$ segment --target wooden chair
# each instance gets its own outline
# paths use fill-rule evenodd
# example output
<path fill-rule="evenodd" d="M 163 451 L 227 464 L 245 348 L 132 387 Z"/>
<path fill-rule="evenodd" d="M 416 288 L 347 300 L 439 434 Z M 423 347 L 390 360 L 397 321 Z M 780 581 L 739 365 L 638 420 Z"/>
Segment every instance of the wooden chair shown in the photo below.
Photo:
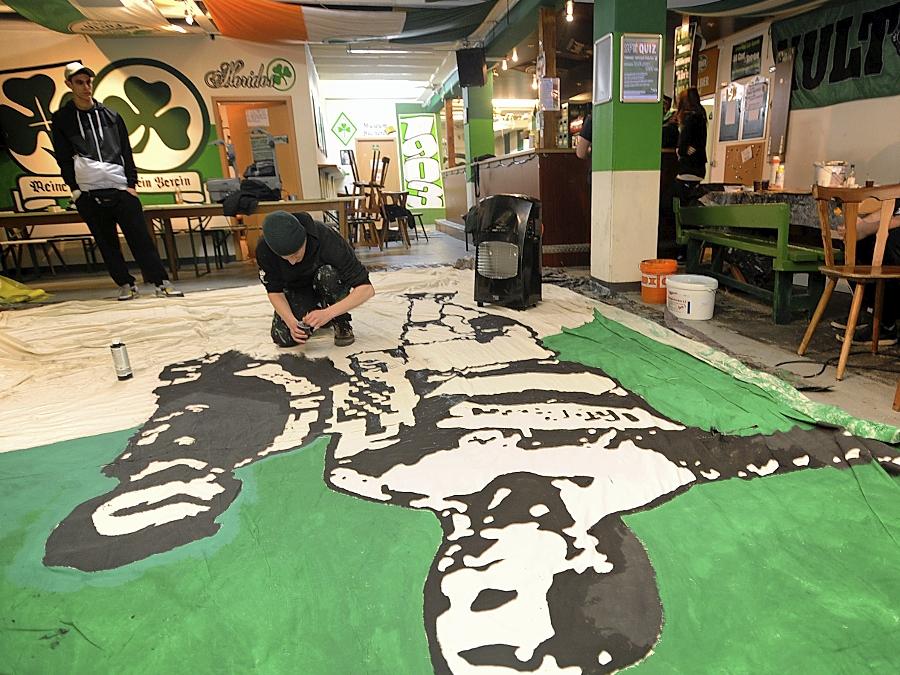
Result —
<path fill-rule="evenodd" d="M 838 381 L 843 378 L 861 308 L 865 286 L 871 283 L 875 284 L 875 303 L 872 326 L 873 335 L 872 352 L 877 354 L 881 314 L 883 308 L 885 280 L 900 280 L 900 266 L 883 266 L 883 260 L 889 226 L 896 199 L 900 198 L 900 184 L 867 188 L 829 188 L 814 186 L 813 193 L 817 203 L 826 264 L 819 269 L 826 277 L 826 286 L 798 350 L 798 355 L 803 355 L 806 351 L 813 334 L 826 309 L 838 281 L 844 279 L 855 285 L 852 302 L 836 374 Z M 879 227 L 875 235 L 875 245 L 872 260 L 866 265 L 856 265 L 857 219 L 860 212 L 860 203 L 866 200 L 876 200 L 880 214 Z M 844 265 L 835 265 L 832 240 L 834 236 L 830 226 L 830 203 L 835 198 L 842 203 L 841 211 L 844 224 Z"/>
<path fill-rule="evenodd" d="M 353 246 L 361 242 L 369 247 L 377 245 L 381 251 L 383 246 L 379 237 L 376 222 L 380 215 L 367 182 L 361 181 L 354 150 L 348 151 L 353 180 L 352 191 L 343 193 L 355 198 L 348 208 L 349 243 Z"/>
<path fill-rule="evenodd" d="M 382 218 L 385 225 L 384 233 L 386 238 L 390 231 L 390 227 L 391 223 L 396 223 L 400 239 L 408 249 L 411 245 L 408 230 L 410 225 L 409 221 L 411 217 L 404 215 L 398 215 L 398 209 L 406 210 L 406 201 L 409 193 L 404 192 L 390 192 L 379 189 L 381 204 Z M 415 227 L 414 222 L 411 226 Z"/>

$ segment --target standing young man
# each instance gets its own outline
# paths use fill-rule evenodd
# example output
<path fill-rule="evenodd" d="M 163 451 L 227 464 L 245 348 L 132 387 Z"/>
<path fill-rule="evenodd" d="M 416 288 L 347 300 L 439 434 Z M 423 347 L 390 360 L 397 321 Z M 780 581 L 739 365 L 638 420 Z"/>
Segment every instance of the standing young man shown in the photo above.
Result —
<path fill-rule="evenodd" d="M 116 229 L 118 223 L 145 281 L 156 286 L 156 295 L 162 297 L 184 296 L 169 281 L 166 271 L 146 226 L 141 204 L 136 192 L 137 172 L 126 127 L 120 115 L 94 100 L 92 90 L 94 72 L 80 62 L 71 62 L 64 69 L 65 82 L 74 98 L 52 115 L 52 140 L 56 159 L 64 180 L 71 190 L 74 203 L 96 241 L 111 276 L 120 289 L 118 300 L 129 300 L 137 296 L 138 289 L 123 257 Z"/>
<path fill-rule="evenodd" d="M 302 212 L 295 215 L 281 210 L 266 216 L 263 223 L 263 237 L 255 248 L 259 274 L 274 310 L 271 337 L 278 346 L 290 347 L 305 343 L 313 331 L 331 323 L 334 328 L 334 345 L 350 346 L 355 339 L 350 323 L 350 311 L 370 299 L 375 293 L 367 272 L 350 247 L 336 232 Z"/>

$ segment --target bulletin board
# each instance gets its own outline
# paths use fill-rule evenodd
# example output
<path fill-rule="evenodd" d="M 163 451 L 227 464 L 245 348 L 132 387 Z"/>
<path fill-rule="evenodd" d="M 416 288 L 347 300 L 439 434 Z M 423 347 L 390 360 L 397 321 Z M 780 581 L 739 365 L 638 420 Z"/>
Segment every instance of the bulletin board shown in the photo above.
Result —
<path fill-rule="evenodd" d="M 745 185 L 752 185 L 754 181 L 763 179 L 763 174 L 766 166 L 765 141 L 760 142 L 735 144 L 727 146 L 725 159 L 724 178 L 724 183 L 739 183 Z"/>

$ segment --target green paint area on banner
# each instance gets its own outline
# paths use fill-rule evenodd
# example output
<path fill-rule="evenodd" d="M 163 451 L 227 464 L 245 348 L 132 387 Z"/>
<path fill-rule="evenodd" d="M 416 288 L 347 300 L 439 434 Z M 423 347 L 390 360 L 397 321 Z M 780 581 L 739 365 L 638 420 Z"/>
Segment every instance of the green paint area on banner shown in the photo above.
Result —
<path fill-rule="evenodd" d="M 843 469 L 823 468 L 745 481 L 734 479 L 698 486 L 663 505 L 623 518 L 646 547 L 656 573 L 665 618 L 661 638 L 652 655 L 632 670 L 642 673 L 885 673 L 897 671 L 896 637 L 900 628 L 900 576 L 896 573 L 900 549 L 900 486 L 875 463 Z"/>
<path fill-rule="evenodd" d="M 798 428 L 809 428 L 811 418 L 786 406 L 783 401 L 754 385 L 737 380 L 732 374 L 717 369 L 687 353 L 656 341 L 595 313 L 594 321 L 544 339 L 544 345 L 560 354 L 560 358 L 600 368 L 621 383 L 623 387 L 638 394 L 659 412 L 686 425 L 736 435 L 766 434 Z"/>
<path fill-rule="evenodd" d="M 74 506 L 113 487 L 114 481 L 101 475 L 101 467 L 121 453 L 134 429 L 0 455 L 1 506 L 4 516 L 0 523 L 0 589 L 4 610 L 0 625 L 0 671 L 21 673 L 190 672 L 426 673 L 432 670 L 423 622 L 422 587 L 442 537 L 439 523 L 431 513 L 377 504 L 336 493 L 323 483 L 325 437 L 299 450 L 265 459 L 235 472 L 244 484 L 240 495 L 221 519 L 219 534 L 118 570 L 90 574 L 71 569 L 45 568 L 41 562 L 46 537 Z"/>

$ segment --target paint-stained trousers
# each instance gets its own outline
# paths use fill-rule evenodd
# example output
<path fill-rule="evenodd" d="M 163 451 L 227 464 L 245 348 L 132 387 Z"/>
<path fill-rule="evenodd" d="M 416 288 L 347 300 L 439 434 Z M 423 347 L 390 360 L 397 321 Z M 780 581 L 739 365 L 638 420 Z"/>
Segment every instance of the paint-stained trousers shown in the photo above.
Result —
<path fill-rule="evenodd" d="M 77 210 L 87 225 L 97 244 L 111 277 L 117 285 L 133 284 L 136 280 L 130 273 L 122 253 L 116 227 L 120 227 L 135 260 L 140 268 L 144 282 L 157 285 L 168 277 L 153 240 L 147 229 L 140 200 L 125 190 L 109 189 L 82 193 L 76 203 Z"/>
<path fill-rule="evenodd" d="M 285 289 L 285 295 L 295 317 L 300 321 L 309 311 L 330 306 L 347 296 L 350 289 L 340 278 L 336 269 L 330 265 L 324 265 L 316 271 L 312 286 L 298 289 Z M 271 337 L 276 344 L 282 347 L 289 347 L 296 346 L 297 342 L 291 336 L 289 328 L 278 314 L 274 313 L 271 330 Z M 351 316 L 348 312 L 334 318 L 334 322 L 350 322 Z"/>

